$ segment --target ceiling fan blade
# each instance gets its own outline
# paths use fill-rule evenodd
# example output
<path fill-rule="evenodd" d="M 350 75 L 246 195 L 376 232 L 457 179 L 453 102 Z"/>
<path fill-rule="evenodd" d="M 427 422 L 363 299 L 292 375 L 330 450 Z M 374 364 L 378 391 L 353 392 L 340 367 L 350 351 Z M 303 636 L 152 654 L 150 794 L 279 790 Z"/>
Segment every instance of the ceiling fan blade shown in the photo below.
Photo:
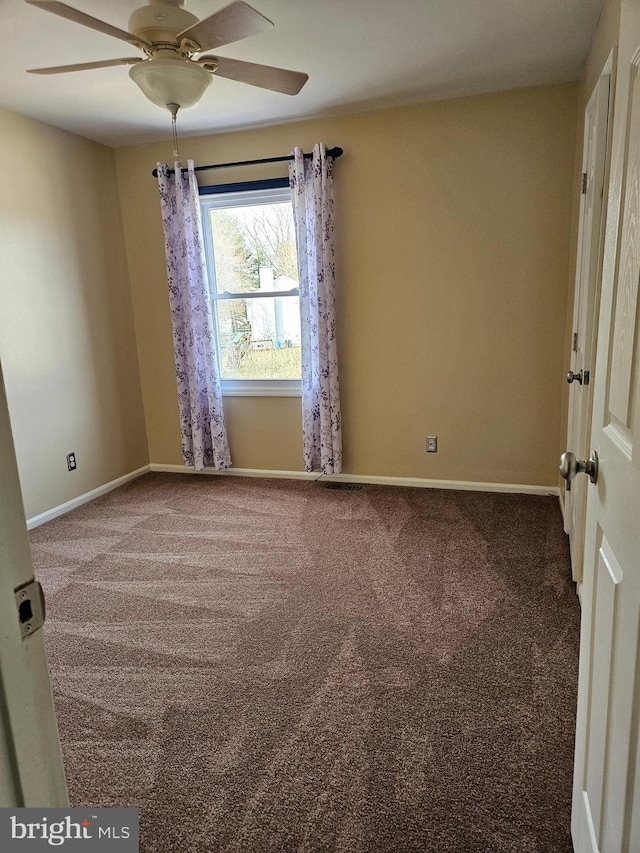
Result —
<path fill-rule="evenodd" d="M 177 35 L 177 40 L 186 39 L 196 42 L 199 46 L 200 52 L 210 50 L 237 41 L 273 28 L 273 23 L 242 0 L 237 1 L 195 24 Z"/>
<path fill-rule="evenodd" d="M 216 57 L 218 64 L 215 75 L 289 95 L 297 95 L 308 79 L 308 75 L 304 73 L 227 58 Z"/>
<path fill-rule="evenodd" d="M 149 43 L 126 31 L 120 29 L 63 3 L 55 0 L 24 0 L 29 4 L 77 23 L 110 36 L 132 43 L 150 47 Z"/>
<path fill-rule="evenodd" d="M 52 67 L 33 69 L 29 69 L 27 73 L 46 75 L 64 73 L 102 68 L 121 65 L 132 65 L 144 61 L 142 58 L 125 58 L 123 59 L 117 59 L 91 62 L 69 65 Z"/>

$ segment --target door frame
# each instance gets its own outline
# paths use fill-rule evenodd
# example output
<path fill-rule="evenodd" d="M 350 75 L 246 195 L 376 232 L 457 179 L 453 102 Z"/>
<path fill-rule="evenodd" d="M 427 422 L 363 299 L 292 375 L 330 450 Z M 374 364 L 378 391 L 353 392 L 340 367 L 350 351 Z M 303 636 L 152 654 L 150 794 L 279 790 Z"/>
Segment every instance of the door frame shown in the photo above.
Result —
<path fill-rule="evenodd" d="M 598 331 L 600 295 L 607 216 L 608 193 L 611 162 L 611 151 L 616 58 L 615 47 L 610 53 L 589 96 L 584 114 L 582 176 L 588 171 L 589 124 L 587 111 L 594 98 L 607 92 L 607 108 L 602 116 L 595 118 L 606 126 L 600 126 L 604 152 L 596 182 L 602 186 L 598 219 L 585 235 L 585 216 L 586 194 L 581 191 L 576 261 L 570 351 L 570 370 L 590 369 L 589 385 L 577 387 L 572 383 L 568 401 L 567 448 L 582 459 L 590 440 Z M 570 547 L 572 578 L 576 585 L 577 595 L 581 596 L 587 504 L 586 483 L 582 480 L 566 482 L 563 506 L 564 529 L 570 540 Z M 585 238 L 590 241 L 585 251 L 590 253 L 593 242 L 597 237 L 598 243 L 596 264 L 589 272 L 589 281 L 582 281 Z M 584 325 L 590 332 L 581 344 L 581 351 L 588 353 L 588 363 L 576 365 L 575 335 L 580 333 L 582 309 L 586 318 Z M 578 510 L 577 526 L 574 526 L 574 501 L 580 500 L 583 506 Z M 581 401 L 577 399 L 579 390 L 587 392 Z M 584 407 L 581 413 L 576 412 L 577 405 Z"/>

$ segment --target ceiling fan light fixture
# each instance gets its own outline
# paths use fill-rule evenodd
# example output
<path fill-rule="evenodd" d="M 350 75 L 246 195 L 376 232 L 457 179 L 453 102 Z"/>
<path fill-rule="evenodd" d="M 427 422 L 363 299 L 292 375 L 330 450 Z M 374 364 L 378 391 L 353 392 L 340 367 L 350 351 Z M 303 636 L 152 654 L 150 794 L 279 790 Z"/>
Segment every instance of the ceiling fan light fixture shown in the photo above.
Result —
<path fill-rule="evenodd" d="M 273 23 L 243 0 L 234 0 L 228 5 L 201 20 L 183 8 L 185 0 L 151 0 L 135 9 L 129 20 L 129 30 L 123 30 L 57 0 L 25 0 L 30 4 L 83 26 L 129 43 L 140 49 L 148 58 L 142 59 L 130 57 L 27 70 L 33 74 L 56 74 L 134 64 L 129 75 L 149 101 L 162 108 L 168 108 L 174 117 L 178 109 L 187 109 L 198 104 L 210 82 L 212 73 L 220 77 L 288 95 L 297 95 L 308 79 L 305 73 L 228 58 L 199 55 L 215 48 L 233 43 L 273 28 Z"/>
<path fill-rule="evenodd" d="M 200 100 L 211 81 L 211 73 L 196 63 L 186 60 L 156 58 L 132 65 L 129 73 L 131 78 L 151 102 L 162 108 L 168 108 L 169 104 L 185 109 L 195 106 Z"/>

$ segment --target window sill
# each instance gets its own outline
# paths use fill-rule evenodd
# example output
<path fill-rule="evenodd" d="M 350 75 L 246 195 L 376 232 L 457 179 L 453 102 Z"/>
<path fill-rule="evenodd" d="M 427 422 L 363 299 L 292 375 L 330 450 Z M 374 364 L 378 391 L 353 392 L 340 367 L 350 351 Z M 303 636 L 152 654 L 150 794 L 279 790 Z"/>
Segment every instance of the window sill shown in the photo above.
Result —
<path fill-rule="evenodd" d="M 302 397 L 301 380 L 242 380 L 238 381 L 228 380 L 222 380 L 221 385 L 222 396 L 247 397 Z"/>

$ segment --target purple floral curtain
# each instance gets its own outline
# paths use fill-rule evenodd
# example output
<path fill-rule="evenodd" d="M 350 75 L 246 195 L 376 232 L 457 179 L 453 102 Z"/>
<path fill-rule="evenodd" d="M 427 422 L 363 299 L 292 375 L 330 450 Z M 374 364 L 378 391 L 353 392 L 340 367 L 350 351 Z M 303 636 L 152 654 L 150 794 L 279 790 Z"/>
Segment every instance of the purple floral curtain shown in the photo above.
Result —
<path fill-rule="evenodd" d="M 340 473 L 342 465 L 342 439 L 336 339 L 332 161 L 326 154 L 325 144 L 319 143 L 314 147 L 312 159 L 305 159 L 301 148 L 295 147 L 289 170 L 297 244 L 300 294 L 302 369 L 302 400 L 304 465 L 306 472 L 320 468 L 324 474 Z"/>
<path fill-rule="evenodd" d="M 177 162 L 172 169 L 167 164 L 158 164 L 157 168 L 161 203 L 174 348 L 184 464 L 200 471 L 209 465 L 222 470 L 232 465 L 224 421 L 214 332 L 206 273 L 198 190 L 193 161 L 188 161 L 188 170 L 184 174 Z"/>

